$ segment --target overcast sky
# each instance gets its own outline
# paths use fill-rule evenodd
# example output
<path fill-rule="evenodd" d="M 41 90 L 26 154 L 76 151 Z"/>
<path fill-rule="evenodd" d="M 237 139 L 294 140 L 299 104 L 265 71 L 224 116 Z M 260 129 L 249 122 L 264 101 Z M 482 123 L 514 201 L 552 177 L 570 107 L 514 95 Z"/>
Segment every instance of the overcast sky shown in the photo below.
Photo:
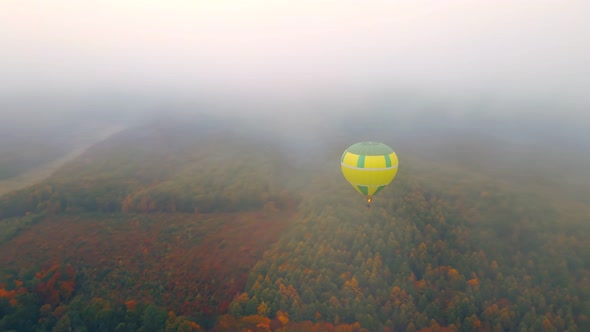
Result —
<path fill-rule="evenodd" d="M 360 103 L 373 95 L 414 93 L 421 96 L 457 100 L 484 99 L 492 103 L 508 100 L 531 100 L 565 105 L 562 110 L 578 115 L 590 107 L 590 42 L 590 1 L 546 0 L 472 0 L 368 1 L 207 0 L 100 0 L 1 0 L 0 6 L 0 98 L 6 101 L 0 112 L 6 118 L 16 103 L 38 101 L 50 114 L 52 102 L 70 103 L 130 95 L 135 97 L 196 100 L 209 98 L 271 100 L 300 102 L 308 98 L 329 98 Z"/>

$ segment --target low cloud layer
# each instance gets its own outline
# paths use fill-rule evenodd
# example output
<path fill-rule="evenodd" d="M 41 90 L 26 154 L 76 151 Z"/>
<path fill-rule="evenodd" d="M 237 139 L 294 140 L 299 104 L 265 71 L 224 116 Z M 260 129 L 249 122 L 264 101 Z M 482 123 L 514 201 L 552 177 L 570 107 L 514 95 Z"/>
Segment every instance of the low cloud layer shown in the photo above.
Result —
<path fill-rule="evenodd" d="M 297 124 L 311 131 L 322 131 L 326 119 L 354 117 L 363 112 L 389 114 L 406 117 L 424 113 L 426 119 L 446 119 L 460 126 L 468 119 L 503 117 L 522 123 L 561 121 L 554 129 L 564 131 L 588 120 L 590 73 L 590 27 L 586 18 L 590 5 L 585 1 L 459 1 L 315 1 L 229 1 L 149 1 L 4 0 L 0 5 L 0 78 L 0 114 L 4 123 L 54 120 L 67 117 L 130 118 L 154 113 L 203 111 L 211 113 L 225 113 L 272 122 L 285 131 Z"/>

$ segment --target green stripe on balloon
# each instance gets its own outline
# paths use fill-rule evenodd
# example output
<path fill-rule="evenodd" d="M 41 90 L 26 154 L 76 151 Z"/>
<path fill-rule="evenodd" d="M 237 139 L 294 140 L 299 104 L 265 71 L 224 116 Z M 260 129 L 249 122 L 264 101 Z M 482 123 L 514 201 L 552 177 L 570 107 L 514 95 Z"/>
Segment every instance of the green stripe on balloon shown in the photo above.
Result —
<path fill-rule="evenodd" d="M 391 167 L 391 160 L 389 154 L 388 154 L 384 155 L 384 156 L 386 164 L 386 167 Z"/>
<path fill-rule="evenodd" d="M 368 195 L 368 188 L 367 186 L 363 186 L 359 185 L 357 186 L 361 192 L 365 195 Z"/>
<path fill-rule="evenodd" d="M 386 187 L 386 185 L 382 185 L 381 187 L 380 185 L 373 195 L 375 195 L 379 193 L 382 189 Z"/>
<path fill-rule="evenodd" d="M 358 159 L 357 166 L 359 168 L 364 168 L 365 160 L 365 155 L 360 155 Z"/>

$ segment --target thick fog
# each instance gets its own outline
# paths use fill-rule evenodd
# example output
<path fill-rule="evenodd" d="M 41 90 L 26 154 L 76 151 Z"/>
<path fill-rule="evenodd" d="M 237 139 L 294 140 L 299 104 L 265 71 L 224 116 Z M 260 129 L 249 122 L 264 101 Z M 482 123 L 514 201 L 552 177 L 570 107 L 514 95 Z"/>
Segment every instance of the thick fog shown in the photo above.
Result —
<path fill-rule="evenodd" d="M 587 1 L 458 1 L 213 1 L 130 1 L 4 0 L 0 5 L 0 114 L 4 127 L 20 128 L 72 121 L 131 121 L 158 114 L 174 112 L 224 114 L 267 123 L 281 131 L 299 133 L 304 129 L 310 138 L 327 129 L 327 123 L 343 123 L 351 126 L 365 115 L 386 117 L 364 123 L 382 126 L 385 120 L 403 124 L 405 130 L 434 132 L 437 126 L 493 132 L 497 135 L 520 134 L 519 139 L 526 139 L 530 133 L 542 134 L 552 140 L 556 137 L 570 145 L 585 139 L 590 97 L 586 90 L 590 83 L 590 24 L 586 23 L 590 6 Z"/>

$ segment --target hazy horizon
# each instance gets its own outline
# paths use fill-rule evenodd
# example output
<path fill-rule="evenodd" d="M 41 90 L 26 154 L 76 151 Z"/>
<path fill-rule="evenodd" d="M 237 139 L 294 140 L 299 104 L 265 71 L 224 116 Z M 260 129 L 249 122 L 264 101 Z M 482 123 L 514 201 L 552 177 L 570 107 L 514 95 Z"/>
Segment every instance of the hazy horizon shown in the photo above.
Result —
<path fill-rule="evenodd" d="M 144 112 L 162 103 L 224 103 L 230 100 L 240 104 L 265 105 L 274 112 L 341 114 L 339 109 L 317 107 L 318 103 L 327 101 L 328 105 L 348 105 L 352 111 L 361 111 L 377 98 L 390 95 L 407 96 L 459 106 L 447 112 L 459 114 L 490 111 L 507 115 L 522 112 L 532 116 L 551 115 L 558 111 L 569 117 L 588 118 L 583 113 L 590 104 L 585 88 L 590 82 L 590 28 L 584 17 L 590 6 L 586 1 L 448 1 L 443 4 L 435 1 L 369 1 L 359 5 L 352 1 L 200 1 L 57 1 L 7 0 L 0 5 L 0 42 L 3 46 L 0 67 L 3 80 L 0 96 L 5 102 L 1 112 L 10 117 L 12 110 L 46 112 L 104 112 L 95 103 L 127 110 L 137 108 Z M 547 109 L 518 110 L 518 105 L 534 103 Z M 481 103 L 481 108 L 461 109 L 462 104 Z M 263 111 L 248 107 L 237 111 L 257 114 Z M 390 105 L 389 110 L 404 113 L 403 109 Z M 305 104 L 312 104 L 313 110 L 305 110 Z"/>
<path fill-rule="evenodd" d="M 412 149 L 425 156 L 445 153 L 461 142 L 497 143 L 498 151 L 522 151 L 524 161 L 530 148 L 553 151 L 549 158 L 579 158 L 568 163 L 578 164 L 590 150 L 589 119 L 590 98 L 585 90 L 590 84 L 590 26 L 584 17 L 590 5 L 583 1 L 445 1 L 368 1 L 360 5 L 352 1 L 174 1 L 16 1 L 10 0 L 0 3 L 1 84 L 0 91 L 0 128 L 5 144 L 18 145 L 25 136 L 60 142 L 75 137 L 71 133 L 97 130 L 115 124 L 135 125 L 176 115 L 192 118 L 210 114 L 274 134 L 302 150 L 321 149 L 320 141 L 345 135 L 350 142 L 385 137 L 398 140 L 389 143 L 401 151 Z"/>

